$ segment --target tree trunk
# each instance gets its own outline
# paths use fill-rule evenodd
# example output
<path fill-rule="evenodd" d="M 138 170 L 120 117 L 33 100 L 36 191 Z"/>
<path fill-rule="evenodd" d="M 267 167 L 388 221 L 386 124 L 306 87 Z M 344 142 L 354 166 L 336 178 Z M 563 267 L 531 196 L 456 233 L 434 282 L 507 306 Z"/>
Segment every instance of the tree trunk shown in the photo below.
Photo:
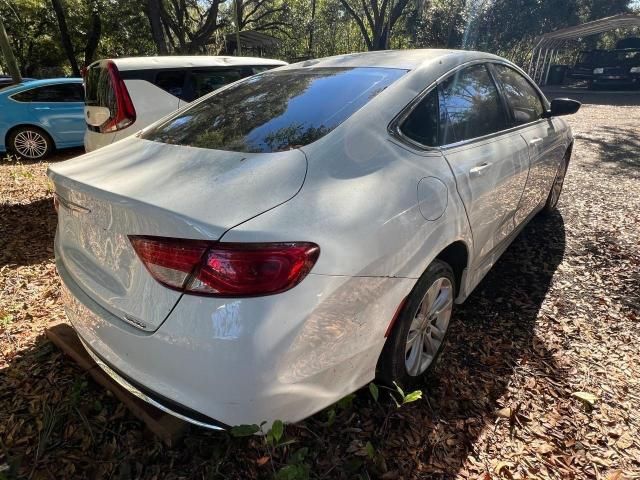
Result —
<path fill-rule="evenodd" d="M 308 57 L 314 57 L 313 52 L 314 30 L 315 26 L 316 6 L 316 0 L 311 0 L 311 21 L 309 34 L 308 51 Z"/>
<path fill-rule="evenodd" d="M 19 83 L 22 81 L 22 78 L 12 49 L 1 17 L 0 15 L 0 49 L 5 59 L 10 74 L 14 82 Z"/>
<path fill-rule="evenodd" d="M 168 55 L 168 50 L 165 38 L 161 18 L 161 11 L 160 0 L 147 0 L 145 7 L 145 12 L 148 18 L 150 25 L 152 37 L 157 49 L 159 55 Z"/>
<path fill-rule="evenodd" d="M 92 6 L 91 18 L 91 22 L 87 37 L 84 55 L 84 65 L 87 66 L 95 60 L 96 52 L 100 41 L 102 30 L 101 18 L 95 2 Z"/>
<path fill-rule="evenodd" d="M 73 75 L 80 76 L 80 72 L 67 26 L 62 0 L 51 0 L 52 5 L 55 12 L 61 36 L 62 45 L 69 60 L 72 69 Z"/>

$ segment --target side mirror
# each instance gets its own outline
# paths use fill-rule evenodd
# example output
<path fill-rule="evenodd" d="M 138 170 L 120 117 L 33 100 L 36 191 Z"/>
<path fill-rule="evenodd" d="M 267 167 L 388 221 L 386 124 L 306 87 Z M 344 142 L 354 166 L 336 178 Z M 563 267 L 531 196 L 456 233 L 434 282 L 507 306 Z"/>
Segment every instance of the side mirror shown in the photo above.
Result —
<path fill-rule="evenodd" d="M 548 110 L 544 116 L 548 118 L 549 117 L 568 115 L 574 114 L 581 108 L 581 103 L 575 100 L 565 98 L 552 99 L 551 103 L 550 110 Z"/>

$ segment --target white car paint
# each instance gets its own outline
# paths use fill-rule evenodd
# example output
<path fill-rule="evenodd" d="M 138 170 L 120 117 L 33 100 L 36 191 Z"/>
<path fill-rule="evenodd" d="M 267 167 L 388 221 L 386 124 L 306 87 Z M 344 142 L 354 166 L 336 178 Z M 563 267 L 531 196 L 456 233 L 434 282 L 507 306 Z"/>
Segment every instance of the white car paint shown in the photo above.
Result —
<path fill-rule="evenodd" d="M 371 381 L 393 316 L 430 263 L 446 248 L 458 241 L 469 252 L 456 301 L 465 299 L 532 216 L 543 206 L 561 161 L 573 140 L 568 125 L 559 118 L 545 119 L 484 138 L 440 148 L 423 148 L 406 139 L 394 128 L 397 117 L 423 92 L 461 66 L 481 62 L 506 62 L 498 57 L 477 52 L 419 50 L 347 55 L 289 65 L 286 69 L 383 66 L 410 70 L 330 133 L 306 146 L 284 152 L 249 154 L 163 144 L 133 137 L 70 161 L 50 166 L 49 172 L 61 201 L 55 250 L 57 266 L 65 289 L 67 315 L 88 349 L 116 377 L 144 399 L 149 391 L 155 404 L 192 422 L 210 427 L 280 420 L 299 421 Z M 274 242 L 311 241 L 320 246 L 321 254 L 309 275 L 297 287 L 280 294 L 247 298 L 220 298 L 181 294 L 164 287 L 147 274 L 126 236 L 150 235 L 231 242 Z"/>

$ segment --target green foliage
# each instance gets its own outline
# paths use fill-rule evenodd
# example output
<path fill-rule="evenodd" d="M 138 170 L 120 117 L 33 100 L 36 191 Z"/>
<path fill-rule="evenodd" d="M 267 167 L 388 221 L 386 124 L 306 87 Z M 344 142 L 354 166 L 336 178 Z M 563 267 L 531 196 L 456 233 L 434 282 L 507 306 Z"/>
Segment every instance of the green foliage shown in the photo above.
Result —
<path fill-rule="evenodd" d="M 392 397 L 397 406 L 400 407 L 406 404 L 414 402 L 422 398 L 423 391 L 419 390 L 416 390 L 406 394 L 400 386 L 394 381 L 394 386 L 396 387 L 396 391 L 399 395 L 400 400 L 396 399 L 396 397 L 392 395 Z"/>
<path fill-rule="evenodd" d="M 254 435 L 260 431 L 260 426 L 253 424 L 243 425 L 234 426 L 229 430 L 230 434 L 234 437 L 244 437 Z"/>
<path fill-rule="evenodd" d="M 408 2 L 392 28 L 390 48 L 474 48 L 504 55 L 521 64 L 528 62 L 532 40 L 539 34 L 591 20 L 630 11 L 630 0 L 438 0 Z M 349 4 L 358 17 L 365 18 L 365 31 L 370 40 L 380 37 L 380 32 L 374 33 L 367 22 L 363 6 L 382 8 L 381 0 L 358 1 L 352 0 L 239 0 L 241 8 L 240 26 L 244 30 L 255 30 L 277 37 L 279 44 L 261 51 L 246 48 L 242 54 L 276 57 L 291 61 L 312 57 L 319 57 L 366 50 L 368 45 L 356 19 L 344 6 Z M 84 65 L 90 31 L 95 31 L 94 21 L 97 15 L 101 26 L 97 49 L 90 59 L 118 56 L 156 55 L 159 48 L 151 34 L 150 19 L 139 1 L 133 0 L 61 0 L 76 63 Z M 62 46 L 60 30 L 50 0 L 1 0 L 0 10 L 23 75 L 48 77 L 71 74 L 70 62 Z M 168 53 L 198 53 L 216 54 L 224 51 L 235 29 L 234 2 L 186 0 L 182 2 L 158 0 L 164 13 L 159 19 Z M 612 47 L 616 39 L 630 35 L 625 29 L 583 39 L 583 48 Z M 387 3 L 383 10 L 389 12 L 389 4 L 398 5 L 401 0 Z M 208 15 L 213 15 L 213 23 L 207 23 Z M 380 28 L 385 29 L 387 25 L 378 21 Z"/>
<path fill-rule="evenodd" d="M 267 432 L 267 441 L 273 444 L 277 445 L 280 441 L 282 437 L 284 430 L 284 426 L 282 420 L 275 420 L 272 425 L 271 429 Z"/>
<path fill-rule="evenodd" d="M 372 382 L 369 385 L 369 390 L 374 400 L 374 401 L 378 402 L 379 396 L 379 391 L 377 386 Z"/>

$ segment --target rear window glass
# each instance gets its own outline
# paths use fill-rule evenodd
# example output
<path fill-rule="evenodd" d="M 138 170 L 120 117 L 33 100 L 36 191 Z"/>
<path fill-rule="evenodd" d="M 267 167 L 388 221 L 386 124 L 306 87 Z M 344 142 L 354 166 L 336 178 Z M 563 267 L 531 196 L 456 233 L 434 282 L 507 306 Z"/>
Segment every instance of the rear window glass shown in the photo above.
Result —
<path fill-rule="evenodd" d="M 220 92 L 215 93 L 143 134 L 146 139 L 166 143 L 204 148 L 245 152 L 271 152 L 292 149 L 314 142 L 334 129 L 365 104 L 406 72 L 405 70 L 385 68 L 326 68 L 322 69 L 270 71 L 249 78 Z"/>
<path fill-rule="evenodd" d="M 85 83 L 86 91 L 85 102 L 87 106 L 92 106 L 107 107 L 114 114 L 117 110 L 117 102 L 115 93 L 112 87 L 109 73 L 107 69 L 97 65 L 88 69 Z"/>

